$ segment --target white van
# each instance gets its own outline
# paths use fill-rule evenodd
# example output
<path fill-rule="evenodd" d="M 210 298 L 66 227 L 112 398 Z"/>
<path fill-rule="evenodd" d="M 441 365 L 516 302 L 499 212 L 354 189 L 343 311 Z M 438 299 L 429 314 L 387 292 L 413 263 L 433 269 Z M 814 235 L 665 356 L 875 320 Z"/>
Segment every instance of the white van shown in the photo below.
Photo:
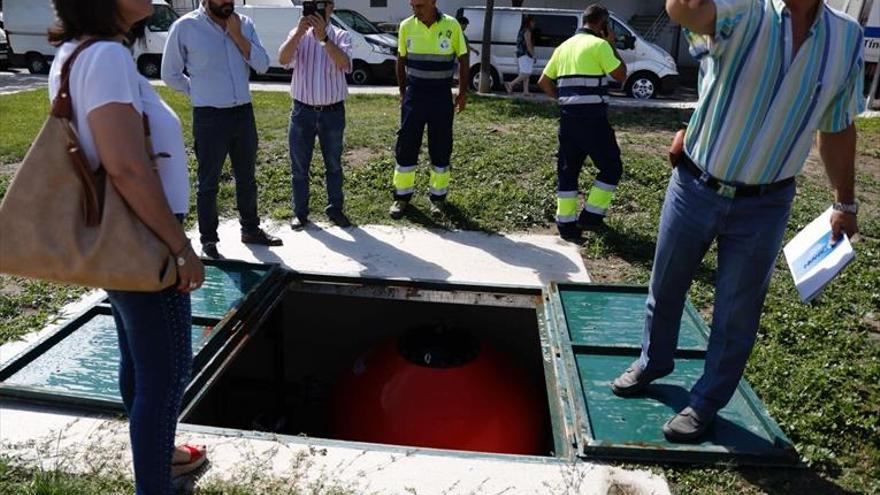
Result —
<path fill-rule="evenodd" d="M 379 79 L 394 78 L 397 39 L 393 36 L 382 32 L 374 25 L 358 12 L 346 9 L 337 9 L 331 19 L 333 25 L 350 33 L 352 41 L 353 71 L 349 78 L 351 83 L 357 85 L 369 84 Z M 236 11 L 252 19 L 261 42 L 270 55 L 270 72 L 277 73 L 285 71 L 278 61 L 278 52 L 290 31 L 298 24 L 303 7 L 290 5 L 283 7 L 252 5 L 236 5 Z"/>
<path fill-rule="evenodd" d="M 3 3 L 4 23 L 9 45 L 11 66 L 27 67 L 31 73 L 48 74 L 51 60 L 54 58 L 55 48 L 47 42 L 47 30 L 56 20 L 55 12 L 50 0 L 5 0 Z M 162 0 L 153 0 L 154 13 L 147 23 L 146 36 L 133 46 L 133 55 L 140 71 L 149 77 L 158 77 L 161 64 L 161 57 L 167 37 L 168 28 L 179 16 Z"/>
<path fill-rule="evenodd" d="M 556 47 L 575 33 L 582 25 L 582 10 L 496 7 L 493 15 L 491 47 L 491 86 L 495 89 L 500 89 L 502 81 L 515 77 L 518 71 L 516 56 L 516 40 L 523 16 L 528 15 L 534 19 L 533 37 L 536 60 L 532 76 L 539 76 Z M 633 97 L 643 99 L 650 98 L 673 91 L 678 83 L 678 72 L 674 58 L 660 47 L 647 41 L 611 12 L 611 24 L 616 36 L 616 46 L 628 69 L 628 77 L 623 86 L 626 92 Z M 478 53 L 471 57 L 471 86 L 475 89 L 479 86 L 480 56 L 485 7 L 460 7 L 456 15 L 467 17 L 470 23 L 465 33 L 471 45 Z"/>

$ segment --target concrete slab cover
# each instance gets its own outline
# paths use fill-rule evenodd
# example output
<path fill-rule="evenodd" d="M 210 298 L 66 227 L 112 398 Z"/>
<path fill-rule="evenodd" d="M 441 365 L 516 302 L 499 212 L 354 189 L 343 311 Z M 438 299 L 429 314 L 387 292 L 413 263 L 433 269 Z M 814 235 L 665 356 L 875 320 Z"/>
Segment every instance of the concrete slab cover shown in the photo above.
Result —
<path fill-rule="evenodd" d="M 284 246 L 270 247 L 241 244 L 238 221 L 228 220 L 220 224 L 218 249 L 224 257 L 250 262 L 279 263 L 293 270 L 325 274 L 478 284 L 527 286 L 541 288 L 551 281 L 590 282 L 589 276 L 576 246 L 550 235 L 512 234 L 499 235 L 468 231 L 445 231 L 381 225 L 368 225 L 344 229 L 311 224 L 304 231 L 294 232 L 286 225 L 268 225 L 266 230 L 283 239 Z M 198 239 L 197 232 L 190 232 L 190 238 Z M 194 241 L 194 248 L 200 253 L 200 245 Z"/>

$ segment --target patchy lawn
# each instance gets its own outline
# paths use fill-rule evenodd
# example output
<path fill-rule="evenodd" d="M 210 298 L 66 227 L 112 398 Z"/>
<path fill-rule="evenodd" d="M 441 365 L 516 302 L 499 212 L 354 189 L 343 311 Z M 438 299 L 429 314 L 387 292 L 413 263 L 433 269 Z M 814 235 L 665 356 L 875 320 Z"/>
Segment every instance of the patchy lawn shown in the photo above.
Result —
<path fill-rule="evenodd" d="M 863 240 L 856 244 L 856 261 L 811 305 L 800 304 L 781 255 L 767 301 L 757 345 L 745 375 L 810 466 L 805 470 L 753 469 L 659 466 L 677 493 L 880 493 L 880 274 L 880 119 L 860 120 L 858 195 L 864 206 L 860 219 Z M 427 215 L 427 169 L 419 169 L 415 209 L 404 221 L 430 227 L 501 231 L 552 232 L 555 198 L 556 109 L 551 105 L 518 100 L 473 97 L 466 112 L 456 119 L 450 214 L 438 222 Z M 690 116 L 685 110 L 613 110 L 611 115 L 624 156 L 625 175 L 609 216 L 610 232 L 591 236 L 582 251 L 586 265 L 597 280 L 605 282 L 647 283 L 649 277 L 659 213 L 669 173 L 665 155 L 671 133 Z M 347 211 L 356 224 L 386 223 L 398 112 L 396 98 L 381 96 L 353 96 L 348 103 L 345 159 Z M 280 220 L 291 218 L 287 131 L 289 96 L 282 93 L 255 93 L 255 105 L 261 143 L 257 164 L 262 215 Z M 42 326 L 61 305 L 81 293 L 79 289 L 0 276 L 0 344 Z M 43 90 L 0 97 L 0 195 L 39 127 L 48 105 Z M 832 199 L 821 165 L 813 159 L 799 181 L 799 190 L 786 236 L 787 240 L 827 207 Z M 715 249 L 705 259 L 689 295 L 705 316 L 712 310 Z M 319 219 L 326 199 L 319 152 L 313 161 L 312 212 Z M 187 142 L 191 146 L 191 114 L 185 98 L 164 88 L 159 91 L 183 119 Z M 225 173 L 220 198 L 222 215 L 234 215 L 234 190 L 230 173 Z M 15 483 L 25 483 L 19 471 L 0 465 L 0 479 L 11 474 Z M 581 185 L 587 189 L 591 176 L 587 167 Z"/>

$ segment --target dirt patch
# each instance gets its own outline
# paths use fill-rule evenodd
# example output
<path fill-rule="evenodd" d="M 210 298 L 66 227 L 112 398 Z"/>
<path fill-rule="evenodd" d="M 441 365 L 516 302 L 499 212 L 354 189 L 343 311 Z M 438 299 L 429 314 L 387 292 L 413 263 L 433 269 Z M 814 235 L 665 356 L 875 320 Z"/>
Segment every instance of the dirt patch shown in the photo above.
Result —
<path fill-rule="evenodd" d="M 610 255 L 609 257 L 596 259 L 584 258 L 583 260 L 589 274 L 592 283 L 612 283 L 631 282 L 637 278 L 639 271 L 624 259 Z"/>
<path fill-rule="evenodd" d="M 508 134 L 517 131 L 518 126 L 514 124 L 502 124 L 495 123 L 488 125 L 486 129 L 490 133 Z"/>
<path fill-rule="evenodd" d="M 0 296 L 9 297 L 14 297 L 22 295 L 25 291 L 24 287 L 12 279 L 8 279 L 4 280 L 0 279 Z"/>
<path fill-rule="evenodd" d="M 0 175 L 11 175 L 15 173 L 18 169 L 21 163 L 14 163 L 4 164 L 0 163 Z"/>
<path fill-rule="evenodd" d="M 372 149 L 364 147 L 356 148 L 345 152 L 343 158 L 345 164 L 357 168 L 366 165 L 370 159 L 374 157 L 375 153 Z"/>

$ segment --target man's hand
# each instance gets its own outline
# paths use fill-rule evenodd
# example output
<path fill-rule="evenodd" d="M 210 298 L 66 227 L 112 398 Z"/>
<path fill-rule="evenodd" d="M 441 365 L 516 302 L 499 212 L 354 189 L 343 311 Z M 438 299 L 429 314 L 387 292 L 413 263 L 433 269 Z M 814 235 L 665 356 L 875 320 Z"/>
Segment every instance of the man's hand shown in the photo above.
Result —
<path fill-rule="evenodd" d="M 241 27 L 241 19 L 237 13 L 234 13 L 228 17 L 226 22 L 226 26 L 228 34 L 234 39 L 239 39 L 243 37 Z"/>
<path fill-rule="evenodd" d="M 319 41 L 325 39 L 327 35 L 326 32 L 326 23 L 322 17 L 317 15 L 318 14 L 315 14 L 307 16 L 307 20 L 308 24 L 312 27 L 315 36 Z"/>
<path fill-rule="evenodd" d="M 836 242 L 841 239 L 842 234 L 844 233 L 851 239 L 859 232 L 857 222 L 857 215 L 852 213 L 833 211 L 831 216 L 832 240 Z"/>
<path fill-rule="evenodd" d="M 683 128 L 682 130 L 677 131 L 670 146 L 668 153 L 669 153 L 669 159 L 670 163 L 673 168 L 677 166 L 679 157 L 683 151 L 684 147 L 684 143 L 686 132 Z"/>
<path fill-rule="evenodd" d="M 301 16 L 297 25 L 296 30 L 296 35 L 301 37 L 306 34 L 311 26 L 308 20 L 308 16 Z"/>
<path fill-rule="evenodd" d="M 460 113 L 465 110 L 466 104 L 466 92 L 460 92 L 455 99 L 455 103 L 456 113 Z"/>
<path fill-rule="evenodd" d="M 609 26 L 611 25 L 607 25 L 606 28 L 606 34 L 605 38 L 612 46 L 615 44 L 616 40 L 616 36 L 614 30 Z"/>

